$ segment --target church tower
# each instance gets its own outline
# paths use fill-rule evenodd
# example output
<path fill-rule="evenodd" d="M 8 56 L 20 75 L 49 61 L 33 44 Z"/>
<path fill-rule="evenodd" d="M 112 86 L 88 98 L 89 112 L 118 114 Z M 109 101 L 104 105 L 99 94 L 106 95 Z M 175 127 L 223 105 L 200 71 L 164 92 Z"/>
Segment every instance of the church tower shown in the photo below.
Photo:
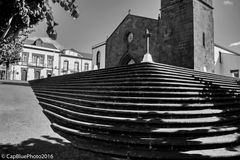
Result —
<path fill-rule="evenodd" d="M 212 0 L 161 0 L 161 10 L 160 33 L 160 37 L 161 45 L 159 53 L 159 62 L 193 69 L 201 71 L 214 72 L 214 34 L 213 13 Z"/>

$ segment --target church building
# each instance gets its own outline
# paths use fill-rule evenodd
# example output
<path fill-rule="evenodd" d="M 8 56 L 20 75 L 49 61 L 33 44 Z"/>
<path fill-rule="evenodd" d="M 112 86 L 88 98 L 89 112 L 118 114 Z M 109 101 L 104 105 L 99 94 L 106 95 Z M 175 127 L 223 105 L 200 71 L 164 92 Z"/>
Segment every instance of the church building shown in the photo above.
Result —
<path fill-rule="evenodd" d="M 112 33 L 107 40 L 92 47 L 93 60 L 92 65 L 99 69 L 120 66 L 135 63 L 140 63 L 147 52 L 147 40 L 149 36 L 149 51 L 154 62 L 167 64 L 184 67 L 196 70 L 201 71 L 219 74 L 221 75 L 239 77 L 240 63 L 240 54 L 214 43 L 214 26 L 212 0 L 161 0 L 161 14 L 155 19 L 128 14 Z M 148 30 L 150 34 L 146 34 Z"/>
<path fill-rule="evenodd" d="M 158 19 L 154 19 L 128 14 L 107 40 L 106 43 L 105 68 L 125 65 L 131 63 L 139 63 L 142 61 L 143 57 L 147 50 L 146 36 L 146 30 L 148 30 L 150 34 L 149 46 L 150 46 L 149 50 L 154 62 L 162 63 L 179 66 L 201 71 L 214 72 L 214 29 L 212 0 L 161 0 L 161 16 L 159 15 Z"/>

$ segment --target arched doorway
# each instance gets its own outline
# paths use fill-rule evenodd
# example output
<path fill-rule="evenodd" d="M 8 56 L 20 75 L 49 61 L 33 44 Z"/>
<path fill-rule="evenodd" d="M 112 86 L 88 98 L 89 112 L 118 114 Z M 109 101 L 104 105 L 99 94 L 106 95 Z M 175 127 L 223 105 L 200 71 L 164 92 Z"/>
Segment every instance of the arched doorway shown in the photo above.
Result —
<path fill-rule="evenodd" d="M 27 75 L 28 73 L 26 68 L 22 68 L 21 71 L 21 80 L 23 81 L 27 81 Z"/>
<path fill-rule="evenodd" d="M 122 66 L 126 65 L 135 64 L 136 63 L 132 56 L 130 54 L 126 53 L 127 54 L 124 54 L 120 60 L 119 65 Z"/>
<path fill-rule="evenodd" d="M 101 52 L 99 51 L 98 51 L 96 57 L 96 64 L 99 70 L 100 69 L 100 65 L 101 61 L 100 63 L 101 56 Z"/>
<path fill-rule="evenodd" d="M 35 70 L 34 77 L 34 79 L 40 79 L 40 77 L 41 71 L 39 70 Z"/>

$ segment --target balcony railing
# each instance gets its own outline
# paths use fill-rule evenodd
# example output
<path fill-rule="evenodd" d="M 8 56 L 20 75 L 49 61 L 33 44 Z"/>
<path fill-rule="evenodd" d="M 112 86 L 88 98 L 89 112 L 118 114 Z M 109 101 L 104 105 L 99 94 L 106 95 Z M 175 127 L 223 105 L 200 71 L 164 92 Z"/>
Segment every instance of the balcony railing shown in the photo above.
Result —
<path fill-rule="evenodd" d="M 22 61 L 22 65 L 25 65 L 23 64 L 30 66 L 37 67 L 50 68 L 52 69 L 53 67 L 54 66 L 49 64 L 45 64 L 34 62 L 27 62 L 29 63 L 24 62 L 24 64 Z"/>
<path fill-rule="evenodd" d="M 55 69 L 59 69 L 57 67 L 54 68 L 53 66 L 53 64 L 49 64 L 45 63 L 44 64 L 37 62 L 39 63 L 35 62 L 29 62 L 25 61 L 22 61 L 18 62 L 18 65 L 21 65 L 33 67 L 39 67 L 53 69 L 53 68 Z"/>
<path fill-rule="evenodd" d="M 33 62 L 28 63 L 29 66 L 41 67 L 45 67 L 45 65 L 41 63 Z"/>

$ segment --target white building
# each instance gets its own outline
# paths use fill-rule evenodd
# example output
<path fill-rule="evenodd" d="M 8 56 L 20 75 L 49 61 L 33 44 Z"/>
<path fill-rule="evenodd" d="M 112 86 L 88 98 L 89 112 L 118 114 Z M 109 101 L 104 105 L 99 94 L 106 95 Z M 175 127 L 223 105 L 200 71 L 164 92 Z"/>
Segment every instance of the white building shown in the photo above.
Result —
<path fill-rule="evenodd" d="M 66 74 L 91 70 L 92 62 L 92 54 L 84 53 L 79 52 L 73 49 L 67 50 L 62 50 L 53 43 L 47 42 L 42 39 L 43 38 L 39 38 L 35 40 L 27 40 L 24 45 L 23 51 L 20 55 L 21 59 L 17 64 L 11 66 L 9 73 L 10 77 L 10 80 L 24 80 L 22 81 L 44 78 L 52 76 L 56 76 Z"/>
<path fill-rule="evenodd" d="M 235 77 L 239 78 L 240 62 L 240 54 L 225 48 L 219 45 L 215 44 L 214 51 L 214 56 L 215 72 L 216 74 L 220 74 L 222 75 Z"/>
<path fill-rule="evenodd" d="M 106 68 L 105 67 L 105 55 L 106 43 L 105 41 L 96 45 L 92 46 L 92 62 L 93 68 L 98 69 Z"/>
<path fill-rule="evenodd" d="M 73 49 L 65 49 L 67 50 L 63 50 L 63 51 L 60 55 L 60 62 L 59 66 L 61 66 L 59 75 L 69 74 L 79 72 L 87 71 L 92 69 L 92 55 L 87 53 L 83 53 L 75 50 Z"/>

